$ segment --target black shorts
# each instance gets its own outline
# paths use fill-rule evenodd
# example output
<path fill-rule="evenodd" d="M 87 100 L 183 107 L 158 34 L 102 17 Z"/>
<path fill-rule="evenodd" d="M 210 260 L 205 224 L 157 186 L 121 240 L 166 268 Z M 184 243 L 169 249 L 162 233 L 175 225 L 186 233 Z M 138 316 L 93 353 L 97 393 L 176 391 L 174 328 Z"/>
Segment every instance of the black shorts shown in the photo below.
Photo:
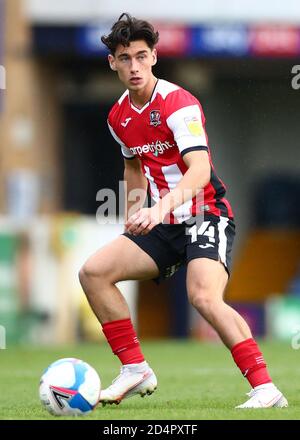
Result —
<path fill-rule="evenodd" d="M 160 276 L 154 280 L 159 282 L 171 276 L 178 270 L 181 265 L 187 265 L 190 260 L 197 258 L 209 258 L 217 261 L 221 261 L 230 276 L 231 257 L 231 253 L 235 232 L 235 225 L 232 219 L 207 214 L 199 220 L 196 216 L 194 223 L 188 222 L 184 222 L 180 224 L 159 224 L 152 229 L 148 234 L 135 236 L 128 233 L 123 234 L 134 242 L 150 256 L 151 256 L 159 268 Z"/>

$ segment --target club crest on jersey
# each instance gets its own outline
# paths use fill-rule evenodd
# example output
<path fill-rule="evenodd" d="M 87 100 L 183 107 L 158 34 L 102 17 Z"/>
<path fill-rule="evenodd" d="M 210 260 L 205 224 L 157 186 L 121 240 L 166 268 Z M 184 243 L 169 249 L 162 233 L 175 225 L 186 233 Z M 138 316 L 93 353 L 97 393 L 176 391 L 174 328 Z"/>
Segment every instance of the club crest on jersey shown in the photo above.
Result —
<path fill-rule="evenodd" d="M 200 136 L 203 134 L 203 130 L 201 122 L 197 117 L 193 116 L 194 117 L 188 117 L 184 118 L 185 122 L 190 133 L 191 134 L 194 136 Z"/>
<path fill-rule="evenodd" d="M 160 111 L 158 110 L 154 110 L 150 111 L 150 125 L 156 127 L 161 124 L 160 117 Z"/>

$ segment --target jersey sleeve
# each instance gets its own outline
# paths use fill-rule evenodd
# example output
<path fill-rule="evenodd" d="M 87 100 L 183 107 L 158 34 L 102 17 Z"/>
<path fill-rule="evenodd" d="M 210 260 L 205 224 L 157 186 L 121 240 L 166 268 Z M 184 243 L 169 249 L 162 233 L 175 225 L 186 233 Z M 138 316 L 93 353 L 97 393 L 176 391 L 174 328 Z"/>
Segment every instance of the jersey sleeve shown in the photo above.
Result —
<path fill-rule="evenodd" d="M 110 131 L 111 134 L 116 141 L 117 142 L 118 142 L 121 148 L 121 151 L 124 158 L 129 160 L 135 158 L 135 155 L 131 153 L 130 149 L 126 146 L 116 134 L 109 122 L 107 120 L 108 127 Z"/>
<path fill-rule="evenodd" d="M 190 151 L 197 150 L 204 150 L 208 151 L 208 147 L 207 138 L 204 125 L 205 123 L 205 119 L 200 104 L 197 99 L 187 92 L 182 89 L 171 94 L 172 96 L 166 102 L 166 121 L 168 126 L 173 133 L 176 142 L 180 152 L 183 155 Z"/>

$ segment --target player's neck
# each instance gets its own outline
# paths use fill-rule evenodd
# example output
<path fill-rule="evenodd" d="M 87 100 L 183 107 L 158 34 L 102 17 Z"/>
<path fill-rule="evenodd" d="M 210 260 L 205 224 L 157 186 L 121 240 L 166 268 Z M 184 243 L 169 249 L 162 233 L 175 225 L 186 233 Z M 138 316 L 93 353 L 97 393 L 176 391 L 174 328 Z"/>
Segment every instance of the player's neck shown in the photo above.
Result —
<path fill-rule="evenodd" d="M 156 85 L 158 80 L 155 76 L 152 76 L 152 77 L 148 84 L 143 89 L 136 91 L 129 91 L 130 100 L 133 105 L 138 108 L 142 108 L 147 102 L 149 102 L 153 94 Z"/>

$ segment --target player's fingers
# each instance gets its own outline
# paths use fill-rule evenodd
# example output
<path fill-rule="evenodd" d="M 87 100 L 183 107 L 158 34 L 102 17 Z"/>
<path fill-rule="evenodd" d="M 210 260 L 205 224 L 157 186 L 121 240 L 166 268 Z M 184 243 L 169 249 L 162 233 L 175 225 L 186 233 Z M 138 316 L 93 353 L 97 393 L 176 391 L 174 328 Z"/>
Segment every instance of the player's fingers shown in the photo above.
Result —
<path fill-rule="evenodd" d="M 135 229 L 143 220 L 138 217 L 132 218 L 132 217 L 126 222 L 125 227 L 129 230 Z"/>
<path fill-rule="evenodd" d="M 140 234 L 146 229 L 149 224 L 149 220 L 147 219 L 145 219 L 136 229 L 134 233 L 135 235 L 139 235 Z"/>
<path fill-rule="evenodd" d="M 134 214 L 130 217 L 127 220 L 125 224 L 125 226 L 127 229 L 131 227 L 132 225 L 136 223 L 139 217 L 139 215 L 140 214 L 136 213 Z M 138 223 L 140 223 L 139 221 Z"/>
<path fill-rule="evenodd" d="M 131 226 L 127 228 L 128 233 L 133 234 L 135 231 L 137 227 L 137 225 L 133 224 Z"/>
<path fill-rule="evenodd" d="M 128 231 L 133 234 L 136 234 L 136 232 L 139 227 L 143 221 L 144 220 L 140 220 L 138 219 L 131 223 L 132 224 L 128 227 Z"/>
<path fill-rule="evenodd" d="M 131 217 L 130 220 L 129 218 L 125 224 L 125 226 L 128 230 L 135 222 L 135 219 L 134 221 Z"/>
<path fill-rule="evenodd" d="M 155 223 L 150 223 L 142 232 L 141 234 L 144 235 L 148 234 L 156 225 Z"/>

